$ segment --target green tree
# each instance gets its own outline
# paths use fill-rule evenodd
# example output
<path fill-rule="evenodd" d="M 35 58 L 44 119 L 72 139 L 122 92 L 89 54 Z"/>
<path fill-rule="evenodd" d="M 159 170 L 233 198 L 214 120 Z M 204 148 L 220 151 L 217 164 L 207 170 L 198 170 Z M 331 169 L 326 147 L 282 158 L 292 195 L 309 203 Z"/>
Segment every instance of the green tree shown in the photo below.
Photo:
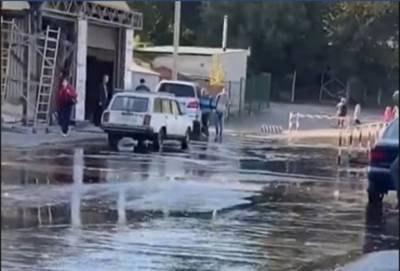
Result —
<path fill-rule="evenodd" d="M 399 8 L 399 3 L 378 3 L 339 3 L 331 5 L 329 11 L 326 15 L 323 21 L 330 47 L 328 53 L 330 57 L 330 63 L 335 70 L 345 78 L 358 81 L 361 89 L 373 94 L 379 89 L 383 89 L 389 94 L 393 92 L 393 88 L 398 87 L 398 38 L 399 32 L 398 28 Z"/>
<path fill-rule="evenodd" d="M 138 33 L 142 41 L 146 42 L 150 42 L 155 45 L 172 45 L 173 39 L 174 9 L 174 2 L 168 1 L 142 1 L 138 2 L 129 2 L 132 8 L 143 13 L 144 21 L 143 30 Z M 194 45 L 196 38 L 196 29 L 200 21 L 198 9 L 201 5 L 201 2 L 192 1 L 194 2 L 182 2 L 181 9 L 181 36 L 180 41 L 181 45 Z"/>

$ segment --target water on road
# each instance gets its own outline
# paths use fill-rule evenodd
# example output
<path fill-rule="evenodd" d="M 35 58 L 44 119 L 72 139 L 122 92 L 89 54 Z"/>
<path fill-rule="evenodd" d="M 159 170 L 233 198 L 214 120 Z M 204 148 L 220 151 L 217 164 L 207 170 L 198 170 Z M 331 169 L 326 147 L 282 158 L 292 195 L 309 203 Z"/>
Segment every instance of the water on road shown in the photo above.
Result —
<path fill-rule="evenodd" d="M 104 142 L 88 142 L 77 145 L 62 145 L 32 150 L 2 150 L 2 204 L 1 213 L 2 223 L 1 266 L 3 270 L 122 270 L 329 270 L 363 253 L 398 247 L 398 214 L 392 215 L 390 208 L 367 207 L 365 191 L 367 185 L 364 168 L 337 168 L 336 163 L 336 150 L 314 146 L 290 146 L 282 142 L 229 138 L 222 144 L 200 142 L 192 144 L 191 149 L 182 153 L 176 145 L 168 145 L 161 153 L 133 152 L 128 145 L 117 152 L 109 151 Z"/>

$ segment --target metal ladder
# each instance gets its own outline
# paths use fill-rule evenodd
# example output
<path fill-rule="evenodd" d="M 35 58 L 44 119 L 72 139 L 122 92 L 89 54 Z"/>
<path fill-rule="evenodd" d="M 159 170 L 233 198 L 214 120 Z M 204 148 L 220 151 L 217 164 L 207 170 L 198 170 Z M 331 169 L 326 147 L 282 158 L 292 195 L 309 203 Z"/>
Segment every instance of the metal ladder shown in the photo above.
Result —
<path fill-rule="evenodd" d="M 57 62 L 57 57 L 59 44 L 60 34 L 60 27 L 56 30 L 51 29 L 48 25 L 45 33 L 43 49 L 42 61 L 38 91 L 38 95 L 36 101 L 36 106 L 34 120 L 34 127 L 36 127 L 40 124 L 49 125 L 50 119 L 50 110 L 52 99 L 52 92 L 54 80 L 54 76 Z"/>
<path fill-rule="evenodd" d="M 5 100 L 7 91 L 6 90 L 8 86 L 8 81 L 10 65 L 10 58 L 14 29 L 15 28 L 14 19 L 10 20 L 11 21 L 6 20 L 1 16 L 1 105 Z"/>

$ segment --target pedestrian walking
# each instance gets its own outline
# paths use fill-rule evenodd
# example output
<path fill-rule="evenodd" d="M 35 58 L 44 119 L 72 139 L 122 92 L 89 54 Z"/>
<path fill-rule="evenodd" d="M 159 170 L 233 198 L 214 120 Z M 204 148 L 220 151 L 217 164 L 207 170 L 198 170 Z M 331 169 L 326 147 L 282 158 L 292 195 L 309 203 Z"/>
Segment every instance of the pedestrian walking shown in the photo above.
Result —
<path fill-rule="evenodd" d="M 135 90 L 138 91 L 145 91 L 150 92 L 150 88 L 146 85 L 145 79 L 141 78 L 140 80 L 140 84 L 137 86 Z"/>
<path fill-rule="evenodd" d="M 337 123 L 339 128 L 343 128 L 344 126 L 345 119 L 347 115 L 347 103 L 345 98 L 343 96 L 340 101 L 337 105 L 337 111 L 338 123 Z"/>
<path fill-rule="evenodd" d="M 215 105 L 215 125 L 216 133 L 215 142 L 222 142 L 222 137 L 224 126 L 224 120 L 225 114 L 228 104 L 229 103 L 227 94 L 225 90 L 225 88 L 223 88 L 221 92 L 216 96 Z"/>
<path fill-rule="evenodd" d="M 360 125 L 361 123 L 360 118 L 361 110 L 361 106 L 358 102 L 355 106 L 353 114 L 353 121 L 355 125 Z"/>
<path fill-rule="evenodd" d="M 201 119 L 201 128 L 202 132 L 205 136 L 207 139 L 209 136 L 209 123 L 210 117 L 212 110 L 212 98 L 209 92 L 205 89 L 203 89 L 201 95 L 200 99 Z"/>
<path fill-rule="evenodd" d="M 58 92 L 57 102 L 58 112 L 58 121 L 62 131 L 63 136 L 67 136 L 69 128 L 72 109 L 72 107 L 76 104 L 77 100 L 77 94 L 75 90 L 71 84 L 70 85 L 68 81 L 65 77 L 62 81 L 62 83 Z"/>
<path fill-rule="evenodd" d="M 108 106 L 109 96 L 108 84 L 109 82 L 109 77 L 106 73 L 106 75 L 104 75 L 101 83 L 99 89 L 99 93 L 98 91 L 96 106 L 94 124 L 97 126 L 99 126 L 101 122 L 101 117 L 103 112 L 106 108 Z"/>

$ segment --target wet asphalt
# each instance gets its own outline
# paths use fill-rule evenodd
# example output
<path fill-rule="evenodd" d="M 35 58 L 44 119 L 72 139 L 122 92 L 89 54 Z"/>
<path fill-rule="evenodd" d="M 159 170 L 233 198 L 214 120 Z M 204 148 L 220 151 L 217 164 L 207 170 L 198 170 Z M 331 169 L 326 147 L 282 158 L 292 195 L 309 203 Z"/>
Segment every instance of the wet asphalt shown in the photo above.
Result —
<path fill-rule="evenodd" d="M 337 151 L 311 143 L 296 146 L 284 142 L 227 137 L 223 143 L 205 142 L 193 142 L 189 150 L 181 152 L 178 145 L 169 144 L 160 152 L 155 153 L 144 149 L 134 151 L 129 142 L 122 142 L 120 151 L 111 151 L 103 140 L 75 144 L 53 145 L 27 150 L 3 149 L 1 170 L 1 217 L 2 221 L 1 242 L 1 270 L 94 270 L 233 270 L 331 270 L 367 252 L 399 248 L 398 215 L 391 199 L 382 206 L 367 205 L 365 190 L 367 185 L 364 166 L 336 166 Z"/>

